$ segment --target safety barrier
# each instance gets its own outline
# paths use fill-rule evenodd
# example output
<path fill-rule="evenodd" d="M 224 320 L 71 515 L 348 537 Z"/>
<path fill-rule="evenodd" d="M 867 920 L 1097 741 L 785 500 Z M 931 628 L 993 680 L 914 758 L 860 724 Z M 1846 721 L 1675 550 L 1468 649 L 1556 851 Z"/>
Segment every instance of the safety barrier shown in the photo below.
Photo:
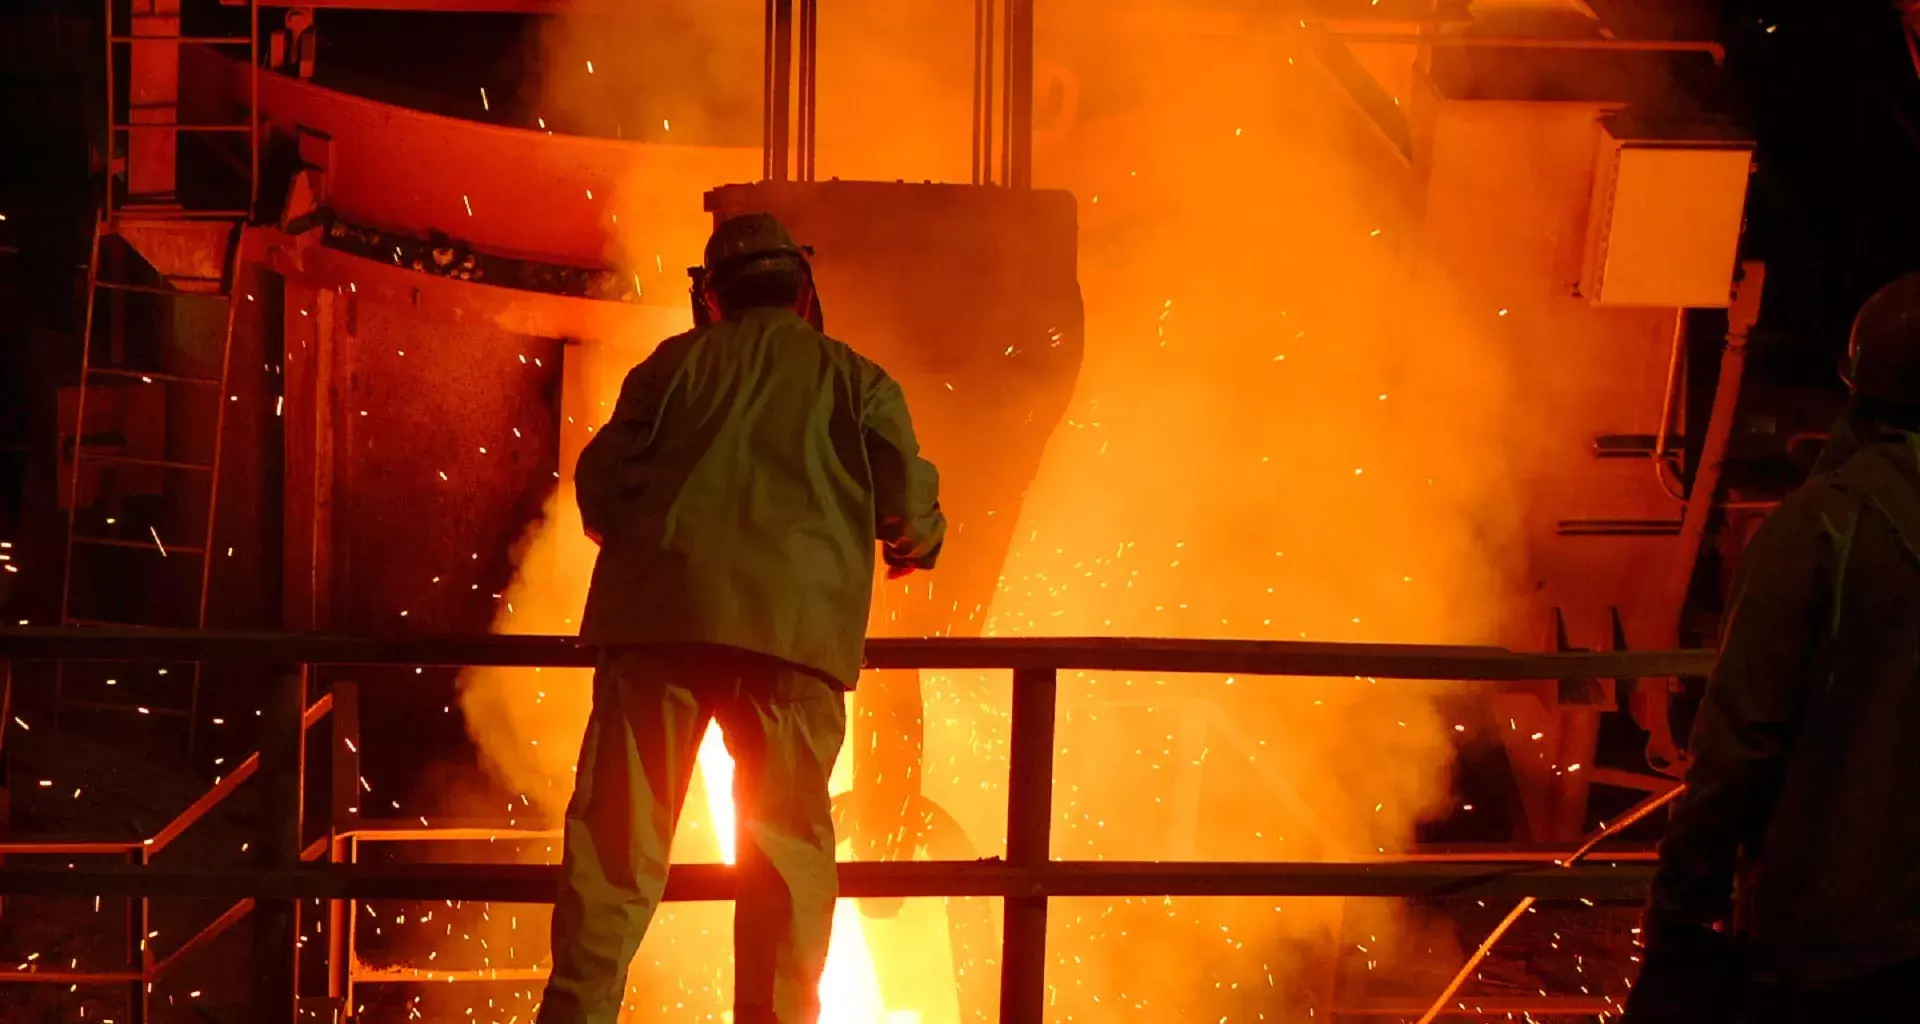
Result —
<path fill-rule="evenodd" d="M 109 843 L 0 843 L 0 854 L 120 855 L 126 863 L 0 864 L 0 895 L 127 897 L 129 902 L 129 967 L 126 972 L 0 974 L 0 982 L 129 983 L 135 1024 L 144 1024 L 146 992 L 164 969 L 251 913 L 254 931 L 254 1020 L 264 1023 L 296 1018 L 296 903 L 304 899 L 329 901 L 328 997 L 345 1005 L 353 982 L 351 901 L 373 899 L 551 902 L 557 883 L 553 867 L 493 864 L 393 866 L 350 863 L 357 839 L 405 838 L 407 830 L 366 822 L 334 826 L 323 839 L 302 848 L 305 730 L 329 714 L 353 727 L 357 697 L 349 687 L 307 704 L 308 683 L 317 666 L 589 667 L 594 655 L 564 637 L 440 637 L 369 638 L 255 633 L 0 629 L 0 679 L 22 660 L 153 661 L 252 664 L 271 670 L 260 726 L 260 749 L 152 839 Z M 1516 653 L 1503 648 L 1137 639 L 948 639 L 872 640 L 866 658 L 872 668 L 1012 670 L 1006 857 L 979 861 L 852 862 L 841 865 L 841 894 L 848 897 L 990 896 L 1003 898 L 1000 1017 L 1004 1024 L 1037 1024 L 1044 1019 L 1048 900 L 1075 896 L 1338 896 L 1635 900 L 1644 893 L 1650 871 L 1643 856 L 1629 862 L 1562 864 L 1554 853 L 1508 851 L 1505 855 L 1392 857 L 1340 863 L 1063 861 L 1050 859 L 1057 682 L 1062 670 L 1453 681 L 1519 685 L 1704 675 L 1713 660 L 1710 651 Z M 160 868 L 150 858 L 252 776 L 262 790 L 250 869 Z M 209 898 L 238 901 L 197 936 L 159 959 L 144 941 L 148 899 Z M 733 896 L 733 869 L 720 865 L 674 866 L 664 895 L 667 900 L 727 900 Z M 1477 1012 L 1570 1012 L 1567 1005 L 1477 1006 Z"/>

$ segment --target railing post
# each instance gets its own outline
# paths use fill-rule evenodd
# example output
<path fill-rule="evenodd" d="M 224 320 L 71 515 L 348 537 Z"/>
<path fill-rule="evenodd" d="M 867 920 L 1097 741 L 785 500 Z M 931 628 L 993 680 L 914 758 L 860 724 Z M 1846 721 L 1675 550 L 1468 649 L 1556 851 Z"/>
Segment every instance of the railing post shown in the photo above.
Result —
<path fill-rule="evenodd" d="M 147 1024 L 150 1018 L 150 977 L 153 961 L 149 940 L 150 922 L 150 900 L 144 896 L 127 898 L 127 968 L 138 976 L 129 983 L 128 994 L 129 999 L 128 1012 L 131 1024 Z M 143 868 L 150 866 L 147 849 L 143 847 L 129 852 L 127 859 L 130 864 Z"/>
<path fill-rule="evenodd" d="M 337 679 L 332 682 L 331 817 L 330 861 L 337 866 L 355 861 L 354 837 L 348 834 L 360 819 L 360 731 L 357 680 Z M 350 900 L 332 900 L 328 907 L 328 997 L 340 1007 L 341 1020 L 352 1018 L 353 983 L 352 972 L 355 955 L 354 928 L 357 904 Z"/>
<path fill-rule="evenodd" d="M 7 730 L 12 721 L 11 700 L 12 663 L 10 659 L 0 658 L 0 842 L 10 838 L 10 756 L 7 740 Z M 5 899 L 0 897 L 0 916 L 4 915 Z M 0 855 L 0 863 L 6 859 Z"/>
<path fill-rule="evenodd" d="M 260 787 L 254 853 L 256 866 L 267 871 L 286 871 L 300 864 L 304 744 L 303 718 L 308 669 L 303 666 L 286 670 L 271 683 L 262 714 L 259 739 L 260 763 L 256 784 Z M 296 1016 L 297 978 L 297 900 L 264 898 L 257 900 L 254 911 L 254 1024 L 294 1023 Z"/>
<path fill-rule="evenodd" d="M 1043 868 L 1050 859 L 1057 675 L 1056 669 L 1015 669 L 1011 712 L 1008 799 L 1007 858 L 1011 867 L 1025 869 Z M 1000 1024 L 1040 1024 L 1046 1012 L 1045 981 L 1048 900 L 1044 894 L 1006 897 L 1004 908 Z"/>

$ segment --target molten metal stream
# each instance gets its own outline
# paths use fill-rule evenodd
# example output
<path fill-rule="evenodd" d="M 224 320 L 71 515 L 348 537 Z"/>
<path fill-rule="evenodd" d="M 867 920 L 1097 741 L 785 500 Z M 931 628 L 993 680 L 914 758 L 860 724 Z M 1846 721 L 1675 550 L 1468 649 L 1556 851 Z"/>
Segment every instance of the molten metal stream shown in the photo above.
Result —
<path fill-rule="evenodd" d="M 876 971 L 853 901 L 843 899 L 836 904 L 833 936 L 820 988 L 822 1024 L 920 1024 L 921 1014 L 914 1010 L 887 1012 L 881 995 Z M 736 862 L 737 841 L 732 784 L 735 764 L 726 750 L 718 725 L 709 723 L 697 759 L 722 860 L 729 865 Z M 838 759 L 831 784 L 836 793 L 849 788 L 848 757 Z"/>

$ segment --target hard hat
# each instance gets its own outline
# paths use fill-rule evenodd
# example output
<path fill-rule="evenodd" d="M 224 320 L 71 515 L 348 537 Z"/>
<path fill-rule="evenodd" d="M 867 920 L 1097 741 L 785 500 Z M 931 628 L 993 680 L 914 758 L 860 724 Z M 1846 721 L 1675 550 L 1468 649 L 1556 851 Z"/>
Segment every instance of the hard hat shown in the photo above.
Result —
<path fill-rule="evenodd" d="M 1855 395 L 1902 405 L 1920 405 L 1920 272 L 1903 275 L 1876 292 L 1861 308 L 1851 330 L 1844 379 Z"/>
<path fill-rule="evenodd" d="M 716 227 L 707 243 L 704 254 L 704 269 L 709 274 L 730 273 L 755 260 L 798 260 L 802 262 L 811 254 L 811 250 L 798 244 L 780 222 L 770 214 L 754 213 L 728 218 Z"/>

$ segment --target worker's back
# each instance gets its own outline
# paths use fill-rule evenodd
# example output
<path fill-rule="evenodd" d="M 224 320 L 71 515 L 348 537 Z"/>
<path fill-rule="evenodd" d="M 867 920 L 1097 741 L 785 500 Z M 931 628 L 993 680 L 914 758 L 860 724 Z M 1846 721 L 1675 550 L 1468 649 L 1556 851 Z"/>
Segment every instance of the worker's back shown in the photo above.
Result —
<path fill-rule="evenodd" d="M 873 364 L 784 309 L 760 308 L 668 340 L 627 378 L 614 418 L 582 455 L 576 478 L 584 522 L 603 539 L 583 620 L 582 639 L 590 644 L 715 643 L 768 654 L 849 683 L 857 676 L 872 587 L 876 523 L 898 522 L 908 534 L 904 550 L 930 558 L 942 530 L 931 467 L 919 459 L 898 386 Z"/>
<path fill-rule="evenodd" d="M 1871 441 L 1836 471 L 1817 477 L 1778 512 L 1784 528 L 1809 536 L 1816 562 L 1761 567 L 1768 575 L 1812 570 L 1806 625 L 1811 645 L 1777 654 L 1797 662 L 1805 683 L 1786 708 L 1795 719 L 1782 730 L 1788 746 L 1777 804 L 1765 830 L 1751 904 L 1762 967 L 1800 984 L 1839 981 L 1920 958 L 1920 818 L 1909 803 L 1920 790 L 1920 476 L 1912 434 L 1891 434 Z M 1793 592 L 1799 580 L 1756 579 L 1751 588 Z M 1750 728 L 1768 728 L 1761 715 Z"/>

